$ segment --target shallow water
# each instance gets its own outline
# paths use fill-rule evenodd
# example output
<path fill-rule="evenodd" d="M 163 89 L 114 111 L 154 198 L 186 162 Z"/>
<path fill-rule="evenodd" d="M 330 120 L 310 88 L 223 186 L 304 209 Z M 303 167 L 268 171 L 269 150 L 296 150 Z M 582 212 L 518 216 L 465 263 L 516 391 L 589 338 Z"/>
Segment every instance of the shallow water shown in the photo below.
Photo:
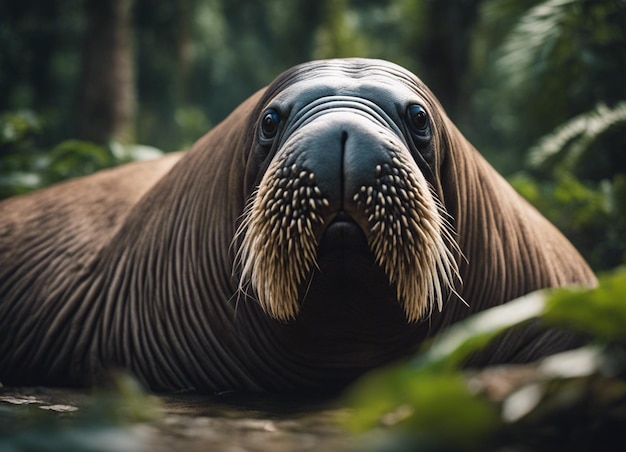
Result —
<path fill-rule="evenodd" d="M 348 412 L 336 402 L 325 400 L 236 395 L 210 396 L 183 394 L 152 396 L 132 394 L 110 398 L 84 391 L 52 388 L 0 388 L 0 452 L 26 450 L 49 451 L 66 450 L 115 451 L 243 451 L 346 450 L 352 440 L 338 422 Z"/>

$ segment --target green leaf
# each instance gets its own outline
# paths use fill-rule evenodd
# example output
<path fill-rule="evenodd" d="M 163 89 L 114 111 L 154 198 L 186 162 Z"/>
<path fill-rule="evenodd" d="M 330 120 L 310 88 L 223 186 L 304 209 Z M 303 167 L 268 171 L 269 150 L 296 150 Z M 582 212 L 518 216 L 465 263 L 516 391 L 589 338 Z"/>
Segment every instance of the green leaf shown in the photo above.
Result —
<path fill-rule="evenodd" d="M 602 341 L 626 341 L 626 268 L 622 267 L 610 273 L 600 276 L 598 288 L 591 290 L 582 290 L 561 289 L 555 290 L 547 303 L 544 316 L 547 321 L 591 335 Z"/>
<path fill-rule="evenodd" d="M 486 310 L 452 326 L 435 338 L 422 354 L 418 355 L 412 363 L 415 367 L 434 372 L 458 369 L 459 364 L 471 353 L 481 348 L 505 329 L 539 316 L 544 309 L 546 297 L 545 291 L 536 291 L 500 306 Z"/>
<path fill-rule="evenodd" d="M 428 437 L 430 443 L 455 446 L 469 446 L 478 444 L 499 425 L 497 414 L 491 405 L 484 400 L 473 395 L 469 390 L 463 378 L 458 374 L 436 374 L 425 372 L 405 366 L 398 366 L 382 372 L 375 372 L 365 377 L 354 386 L 347 396 L 350 405 L 355 409 L 348 421 L 348 427 L 357 432 L 362 432 L 378 426 L 410 433 L 423 440 Z"/>

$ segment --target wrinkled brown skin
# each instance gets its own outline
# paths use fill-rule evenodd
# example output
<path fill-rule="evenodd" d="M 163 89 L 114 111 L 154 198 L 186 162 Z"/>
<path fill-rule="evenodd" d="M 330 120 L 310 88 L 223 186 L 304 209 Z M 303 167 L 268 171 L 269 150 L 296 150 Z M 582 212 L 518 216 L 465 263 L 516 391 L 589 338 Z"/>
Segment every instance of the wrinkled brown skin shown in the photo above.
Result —
<path fill-rule="evenodd" d="M 597 279 L 572 245 L 539 213 L 521 198 L 457 130 L 429 90 L 409 72 L 403 73 L 424 97 L 437 127 L 439 194 L 452 220 L 463 256 L 458 259 L 463 284 L 459 291 L 469 308 L 452 296 L 442 309 L 416 325 L 407 325 L 397 306 L 378 306 L 376 300 L 365 300 L 356 319 L 355 311 L 327 305 L 308 299 L 299 319 L 286 325 L 269 318 L 251 298 L 237 298 L 231 243 L 246 202 L 259 180 L 260 165 L 250 153 L 259 116 L 269 98 L 303 73 L 324 65 L 349 64 L 387 68 L 388 62 L 357 60 L 303 65 L 242 103 L 230 116 L 203 137 L 187 153 L 170 155 L 158 160 L 130 164 L 0 202 L 0 382 L 6 385 L 91 385 L 109 368 L 127 368 L 154 390 L 195 389 L 201 391 L 300 391 L 339 388 L 369 369 L 415 352 L 421 342 L 446 326 L 473 313 L 500 304 L 537 289 L 569 285 L 593 286 Z M 474 365 L 527 361 L 574 345 L 569 335 L 528 326 L 508 334 L 472 361 Z"/>

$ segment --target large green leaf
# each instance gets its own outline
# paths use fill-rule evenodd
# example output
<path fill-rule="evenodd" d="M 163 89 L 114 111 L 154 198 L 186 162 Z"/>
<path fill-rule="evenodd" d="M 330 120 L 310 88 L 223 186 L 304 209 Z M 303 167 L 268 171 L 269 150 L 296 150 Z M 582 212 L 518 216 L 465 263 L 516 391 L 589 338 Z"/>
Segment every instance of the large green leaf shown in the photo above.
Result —
<path fill-rule="evenodd" d="M 601 341 L 617 341 L 626 342 L 626 268 L 622 268 L 601 276 L 599 280 L 599 286 L 592 291 L 560 289 L 555 291 L 549 299 L 545 309 L 544 318 L 551 322 L 589 334 Z"/>

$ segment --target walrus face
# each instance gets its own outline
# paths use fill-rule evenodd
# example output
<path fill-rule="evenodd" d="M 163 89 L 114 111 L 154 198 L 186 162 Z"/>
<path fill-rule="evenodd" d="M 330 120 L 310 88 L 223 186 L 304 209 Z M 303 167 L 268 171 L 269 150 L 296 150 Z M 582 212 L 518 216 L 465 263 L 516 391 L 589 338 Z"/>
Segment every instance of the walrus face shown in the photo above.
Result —
<path fill-rule="evenodd" d="M 417 78 L 403 69 L 390 63 L 354 60 L 316 62 L 294 68 L 270 86 L 259 110 L 255 142 L 250 157 L 257 178 L 236 236 L 240 243 L 237 258 L 240 274 L 240 290 L 252 294 L 271 317 L 284 321 L 296 318 L 315 272 L 323 273 L 322 261 L 332 258 L 334 248 L 346 250 L 341 265 L 348 267 L 363 256 L 371 256 L 373 272 L 383 270 L 391 290 L 410 323 L 423 319 L 436 305 L 439 309 L 458 281 L 456 257 L 458 251 L 438 187 L 438 167 L 442 158 L 434 114 L 434 101 Z M 369 276 L 360 271 L 359 277 L 365 282 Z"/>

